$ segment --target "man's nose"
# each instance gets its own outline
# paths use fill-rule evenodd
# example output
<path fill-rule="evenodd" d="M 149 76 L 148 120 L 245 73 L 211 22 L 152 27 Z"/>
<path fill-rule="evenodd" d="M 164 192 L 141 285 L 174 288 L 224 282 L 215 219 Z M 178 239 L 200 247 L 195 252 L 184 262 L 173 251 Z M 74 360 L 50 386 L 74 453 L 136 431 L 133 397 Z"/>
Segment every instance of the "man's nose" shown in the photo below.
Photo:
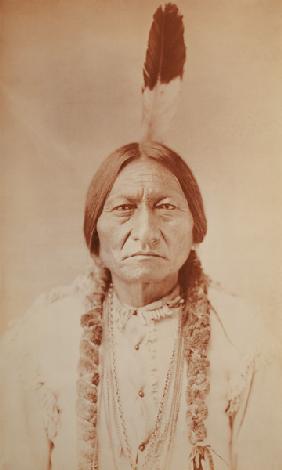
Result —
<path fill-rule="evenodd" d="M 160 230 L 156 214 L 155 215 L 153 209 L 144 205 L 145 206 L 139 207 L 134 216 L 133 220 L 132 235 L 133 239 L 140 242 L 144 245 L 154 246 L 157 243 L 155 242 L 160 240 Z"/>

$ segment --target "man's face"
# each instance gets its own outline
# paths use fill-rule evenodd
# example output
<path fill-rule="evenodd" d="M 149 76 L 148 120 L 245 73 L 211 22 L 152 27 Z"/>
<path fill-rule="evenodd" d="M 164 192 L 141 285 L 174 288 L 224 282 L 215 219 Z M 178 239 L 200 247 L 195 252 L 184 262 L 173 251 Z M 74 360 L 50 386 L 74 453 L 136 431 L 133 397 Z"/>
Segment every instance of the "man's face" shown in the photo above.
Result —
<path fill-rule="evenodd" d="M 99 254 L 104 264 L 110 271 L 113 276 L 127 282 L 158 282 L 170 276 L 176 275 L 187 259 L 192 246 L 192 238 L 193 220 L 186 198 L 176 177 L 159 163 L 149 159 L 143 159 L 130 162 L 121 172 L 117 178 L 111 191 L 107 198 L 102 212 L 97 224 L 97 230 L 100 243 L 100 249 Z"/>

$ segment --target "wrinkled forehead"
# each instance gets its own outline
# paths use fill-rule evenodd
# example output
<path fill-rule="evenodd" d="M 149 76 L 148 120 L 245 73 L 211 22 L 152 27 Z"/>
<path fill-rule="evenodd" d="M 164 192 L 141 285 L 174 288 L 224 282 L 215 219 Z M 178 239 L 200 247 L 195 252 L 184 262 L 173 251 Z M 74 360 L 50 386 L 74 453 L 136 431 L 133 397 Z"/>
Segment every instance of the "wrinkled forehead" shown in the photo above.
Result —
<path fill-rule="evenodd" d="M 155 194 L 175 194 L 186 199 L 179 182 L 175 175 L 162 165 L 152 159 L 147 158 L 145 159 L 135 160 L 131 162 L 122 169 L 117 178 L 108 197 L 114 197 L 127 192 L 144 193 L 149 196 Z"/>

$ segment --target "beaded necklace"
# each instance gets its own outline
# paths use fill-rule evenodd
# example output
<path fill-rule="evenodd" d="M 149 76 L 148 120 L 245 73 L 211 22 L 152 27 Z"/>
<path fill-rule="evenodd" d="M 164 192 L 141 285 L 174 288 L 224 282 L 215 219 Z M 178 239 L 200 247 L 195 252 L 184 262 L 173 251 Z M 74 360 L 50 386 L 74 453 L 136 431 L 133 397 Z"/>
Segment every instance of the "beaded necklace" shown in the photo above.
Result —
<path fill-rule="evenodd" d="M 135 458 L 128 440 L 128 432 L 124 415 L 120 390 L 118 376 L 118 366 L 116 354 L 115 333 L 115 327 L 113 307 L 113 289 L 110 287 L 107 301 L 105 307 L 107 313 L 110 338 L 112 363 L 111 370 L 113 391 L 116 402 L 121 432 L 121 439 L 125 444 L 127 458 L 130 462 L 131 468 L 135 470 L 138 468 L 149 468 L 152 460 L 156 461 L 160 445 L 165 440 L 171 441 L 174 435 L 179 408 L 180 396 L 180 385 L 182 373 L 183 362 L 182 358 L 183 348 L 181 329 L 181 315 L 179 315 L 177 333 L 171 355 L 163 389 L 162 395 L 153 429 L 146 438 L 142 441 L 138 447 L 139 452 L 146 453 L 145 458 L 144 466 L 138 465 L 138 451 Z M 169 407 L 168 401 L 170 392 L 172 393 L 170 410 L 168 422 L 164 423 L 164 410 Z M 178 296 L 178 305 L 184 304 Z M 170 441 L 167 446 L 167 451 L 172 446 Z M 158 318 L 162 314 L 158 311 Z M 171 427 L 173 432 L 169 432 Z M 173 306 L 176 307 L 176 301 Z"/>

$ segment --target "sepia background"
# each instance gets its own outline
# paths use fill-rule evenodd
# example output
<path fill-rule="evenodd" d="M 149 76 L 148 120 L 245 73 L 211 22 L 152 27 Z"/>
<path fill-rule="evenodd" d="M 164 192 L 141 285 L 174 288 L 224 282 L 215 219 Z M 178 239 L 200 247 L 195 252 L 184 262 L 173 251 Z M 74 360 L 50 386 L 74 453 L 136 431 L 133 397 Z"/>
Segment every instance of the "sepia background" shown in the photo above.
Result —
<path fill-rule="evenodd" d="M 83 208 L 86 188 L 97 166 L 110 151 L 121 145 L 138 139 L 140 134 L 142 67 L 152 15 L 159 2 L 153 0 L 1 0 L 0 89 L 1 170 L 0 174 L 1 224 L 0 246 L 1 266 L 1 332 L 5 329 L 9 321 L 21 316 L 37 296 L 53 287 L 70 282 L 89 265 L 89 256 L 84 245 L 82 234 Z M 188 59 L 179 110 L 166 142 L 186 159 L 198 179 L 204 198 L 209 224 L 208 238 L 200 250 L 207 272 L 231 291 L 239 293 L 251 303 L 273 333 L 282 337 L 281 301 L 279 295 L 281 280 L 281 208 L 282 198 L 281 155 L 282 9 L 281 0 L 214 0 L 210 2 L 195 0 L 178 0 L 178 4 L 185 18 Z"/>

